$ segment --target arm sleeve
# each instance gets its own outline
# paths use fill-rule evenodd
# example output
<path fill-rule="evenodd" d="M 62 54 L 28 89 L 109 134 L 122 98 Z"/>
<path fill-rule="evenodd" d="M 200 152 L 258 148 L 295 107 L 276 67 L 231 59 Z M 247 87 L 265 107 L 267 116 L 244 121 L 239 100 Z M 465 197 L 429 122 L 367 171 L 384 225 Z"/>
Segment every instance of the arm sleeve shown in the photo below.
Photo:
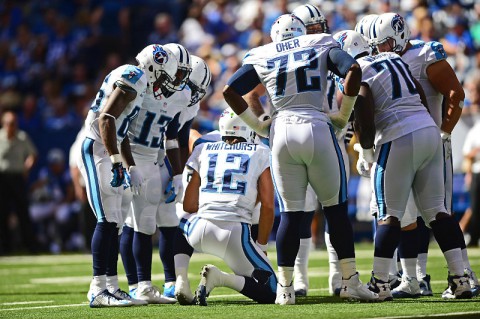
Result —
<path fill-rule="evenodd" d="M 178 133 L 178 138 L 179 146 L 182 147 L 188 147 L 189 137 L 190 130 L 193 120 L 194 119 L 191 119 L 184 124 Z"/>
<path fill-rule="evenodd" d="M 179 121 L 180 112 L 175 115 L 175 116 L 170 122 L 167 127 L 165 134 L 166 138 L 169 139 L 174 139 L 178 137 L 178 130 L 180 126 Z"/>
<path fill-rule="evenodd" d="M 253 90 L 257 85 L 261 83 L 257 73 L 253 65 L 249 64 L 245 64 L 238 70 L 235 73 L 229 80 L 227 83 L 227 85 L 235 90 L 238 94 L 243 96 Z"/>
<path fill-rule="evenodd" d="M 204 144 L 202 144 L 198 147 L 197 147 L 193 150 L 191 155 L 187 161 L 186 166 L 187 166 L 198 172 L 199 172 L 199 165 L 200 167 L 199 158 L 200 154 Z"/>
<path fill-rule="evenodd" d="M 327 60 L 327 64 L 328 70 L 332 71 L 336 75 L 344 79 L 352 65 L 357 63 L 355 59 L 354 59 L 347 53 L 339 48 L 331 48 L 328 54 Z"/>

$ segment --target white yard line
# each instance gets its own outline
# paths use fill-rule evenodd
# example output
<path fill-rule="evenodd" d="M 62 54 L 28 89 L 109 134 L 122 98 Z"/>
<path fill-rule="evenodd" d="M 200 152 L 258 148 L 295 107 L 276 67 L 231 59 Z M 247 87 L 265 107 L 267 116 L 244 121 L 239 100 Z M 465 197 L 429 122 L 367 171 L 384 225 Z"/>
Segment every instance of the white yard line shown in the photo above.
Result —
<path fill-rule="evenodd" d="M 470 311 L 468 312 L 455 312 L 443 314 L 418 315 L 420 314 L 409 316 L 401 316 L 383 317 L 380 319 L 395 319 L 412 318 L 416 318 L 420 317 L 425 318 L 433 318 L 444 317 L 459 316 L 468 315 L 479 314 L 480 316 L 480 311 Z M 371 318 L 376 318 L 378 319 L 378 317 L 373 317 Z"/>
<path fill-rule="evenodd" d="M 2 311 L 15 311 L 22 310 L 40 309 L 55 308 L 74 307 L 84 306 L 88 306 L 88 303 L 82 303 L 80 304 L 68 304 L 60 305 L 42 306 L 28 307 L 14 308 L 0 309 L 0 313 Z"/>
<path fill-rule="evenodd" d="M 0 303 L 0 306 L 19 305 L 35 304 L 48 303 L 52 303 L 55 301 L 51 300 L 47 300 L 49 301 L 34 301 L 18 302 L 14 302 Z"/>

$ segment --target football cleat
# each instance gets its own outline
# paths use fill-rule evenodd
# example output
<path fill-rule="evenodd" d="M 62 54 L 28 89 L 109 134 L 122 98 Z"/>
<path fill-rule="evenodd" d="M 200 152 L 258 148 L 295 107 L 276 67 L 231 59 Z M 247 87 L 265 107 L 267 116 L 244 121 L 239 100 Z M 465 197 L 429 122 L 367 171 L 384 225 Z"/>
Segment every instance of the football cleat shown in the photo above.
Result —
<path fill-rule="evenodd" d="M 442 299 L 472 299 L 472 293 L 468 276 L 455 276 L 449 275 L 447 279 L 449 285 L 446 290 L 442 294 Z"/>
<path fill-rule="evenodd" d="M 402 275 L 399 271 L 397 274 L 389 274 L 389 279 L 390 289 L 392 290 L 396 288 L 401 284 L 402 280 Z"/>
<path fill-rule="evenodd" d="M 417 298 L 421 296 L 421 292 L 420 288 L 419 283 L 416 278 L 403 275 L 402 278 L 400 285 L 391 291 L 393 297 L 396 298 Z"/>
<path fill-rule="evenodd" d="M 148 302 L 148 304 L 172 304 L 176 303 L 177 300 L 174 298 L 170 298 L 165 296 L 161 294 L 158 287 L 154 286 L 150 286 L 150 287 L 139 288 L 137 289 L 132 297 L 136 299 L 143 300 Z"/>
<path fill-rule="evenodd" d="M 303 289 L 296 289 L 295 292 L 295 296 L 298 297 L 306 297 L 307 295 L 307 290 Z"/>
<path fill-rule="evenodd" d="M 167 288 L 164 284 L 163 286 L 163 294 L 165 297 L 174 298 L 175 298 L 174 291 L 175 293 L 175 285 L 171 285 L 168 287 Z"/>
<path fill-rule="evenodd" d="M 277 288 L 275 304 L 284 305 L 291 305 L 295 304 L 295 291 L 292 283 L 288 286 L 282 286 L 282 285 L 278 283 Z"/>
<path fill-rule="evenodd" d="M 106 289 L 104 290 L 98 294 L 92 297 L 89 304 L 91 308 L 112 307 L 126 307 L 134 305 L 131 301 L 127 300 L 120 299 L 115 296 Z"/>
<path fill-rule="evenodd" d="M 428 274 L 424 277 L 420 279 L 422 280 L 419 281 L 420 292 L 422 296 L 433 296 L 433 292 L 431 288 L 430 282 L 431 278 Z"/>
<path fill-rule="evenodd" d="M 207 302 L 206 299 L 214 288 L 224 286 L 224 277 L 226 274 L 213 265 L 208 264 L 203 266 L 200 274 L 201 278 L 200 282 L 195 294 L 196 301 L 198 305 L 203 306 L 207 306 Z"/>
<path fill-rule="evenodd" d="M 180 276 L 178 276 L 176 281 L 174 295 L 180 305 L 193 305 L 197 302 L 194 296 L 191 291 L 190 285 L 188 279 L 187 281 L 183 280 Z"/>
<path fill-rule="evenodd" d="M 330 272 L 329 275 L 329 292 L 331 295 L 340 296 L 340 293 L 342 285 L 342 277 L 340 272 Z"/>
<path fill-rule="evenodd" d="M 293 284 L 296 296 L 303 296 L 301 297 L 307 296 L 308 289 L 309 285 L 308 276 L 306 269 L 301 269 L 305 267 L 298 266 L 300 265 L 295 264 L 294 269 L 294 277 Z"/>
<path fill-rule="evenodd" d="M 118 298 L 118 299 L 131 301 L 134 306 L 148 305 L 148 301 L 133 298 L 130 294 L 120 289 L 118 289 L 113 293 L 112 293 L 114 296 Z"/>
<path fill-rule="evenodd" d="M 378 294 L 378 300 L 381 301 L 391 301 L 393 300 L 393 296 L 392 296 L 389 283 L 384 281 L 380 280 L 374 276 L 374 275 L 373 271 L 372 274 L 371 279 L 367 285 L 368 285 L 369 290 L 374 292 Z"/>
<path fill-rule="evenodd" d="M 378 294 L 372 291 L 365 285 L 360 281 L 358 272 L 354 275 L 353 275 L 348 279 L 342 279 L 342 287 L 340 291 L 340 298 L 345 299 L 352 300 L 369 301 L 378 300 L 379 297 Z"/>
<path fill-rule="evenodd" d="M 474 296 L 478 296 L 480 292 L 480 285 L 477 277 L 474 271 L 470 269 L 466 268 L 465 271 L 465 275 L 468 276 L 470 285 L 472 291 L 472 295 Z"/>

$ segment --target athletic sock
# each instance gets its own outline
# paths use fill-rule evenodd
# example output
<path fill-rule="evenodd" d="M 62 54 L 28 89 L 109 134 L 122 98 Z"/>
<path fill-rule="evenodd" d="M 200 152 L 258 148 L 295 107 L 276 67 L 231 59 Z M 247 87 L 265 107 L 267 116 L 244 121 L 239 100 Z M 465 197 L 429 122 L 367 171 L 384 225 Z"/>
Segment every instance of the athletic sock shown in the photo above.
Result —
<path fill-rule="evenodd" d="M 135 232 L 133 243 L 133 252 L 135 259 L 137 267 L 138 282 L 151 281 L 152 254 L 152 236 L 138 232 Z"/>

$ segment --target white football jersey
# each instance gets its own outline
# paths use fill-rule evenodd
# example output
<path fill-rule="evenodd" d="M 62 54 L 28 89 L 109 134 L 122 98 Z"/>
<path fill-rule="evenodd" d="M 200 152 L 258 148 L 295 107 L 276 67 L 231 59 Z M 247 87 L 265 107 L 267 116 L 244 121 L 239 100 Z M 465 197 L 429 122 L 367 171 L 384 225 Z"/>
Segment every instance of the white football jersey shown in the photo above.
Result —
<path fill-rule="evenodd" d="M 422 103 L 411 74 L 406 63 L 397 54 L 390 52 L 385 52 L 378 55 L 364 57 L 357 60 L 362 69 L 362 81 L 368 84 L 373 95 L 376 132 L 375 141 L 376 145 L 383 144 L 420 129 L 431 126 L 435 126 L 435 123 Z"/>
<path fill-rule="evenodd" d="M 332 48 L 340 46 L 329 34 L 312 34 L 298 37 L 288 40 L 269 44 L 250 50 L 244 58 L 243 63 L 253 65 L 262 83 L 266 88 L 274 109 L 274 117 L 281 111 L 294 109 L 299 110 L 311 111 L 327 121 L 327 116 L 323 113 L 328 111 L 327 98 L 327 77 L 328 73 L 327 64 L 328 51 Z M 319 110 L 322 114 L 317 114 Z"/>
<path fill-rule="evenodd" d="M 127 134 L 131 122 L 137 117 L 146 93 L 147 85 L 147 78 L 142 69 L 136 66 L 130 65 L 122 65 L 111 72 L 106 76 L 91 106 L 85 122 L 86 136 L 101 143 L 102 143 L 98 123 L 98 118 L 102 109 L 104 108 L 108 99 L 112 93 L 115 87 L 115 82 L 119 81 L 132 88 L 137 92 L 136 98 L 128 104 L 120 116 L 115 120 L 115 124 L 117 132 L 117 143 L 120 144 Z"/>
<path fill-rule="evenodd" d="M 167 98 L 163 96 L 157 99 L 151 94 L 147 94 L 144 99 L 142 107 L 139 111 L 138 115 L 132 122 L 128 134 L 132 153 L 135 158 L 141 158 L 146 160 L 163 161 L 164 156 L 164 135 L 168 125 L 176 115 L 186 109 L 191 97 L 191 91 L 185 87 L 183 91 L 176 92 L 171 96 Z"/>
<path fill-rule="evenodd" d="M 258 194 L 257 187 L 259 177 L 270 165 L 270 151 L 266 146 L 244 142 L 230 145 L 222 141 L 217 142 L 207 142 L 196 146 L 186 164 L 199 173 L 201 180 L 199 199 L 199 215 L 207 219 L 238 222 L 252 223 L 252 215 Z"/>
<path fill-rule="evenodd" d="M 436 124 L 440 127 L 443 118 L 442 111 L 442 107 L 443 95 L 441 94 L 433 88 L 428 78 L 426 71 L 428 67 L 432 64 L 447 58 L 447 56 L 442 44 L 436 41 L 426 42 L 418 40 L 413 40 L 409 42 L 413 45 L 402 55 L 402 59 L 407 63 L 412 74 L 421 84 L 427 98 L 430 114 L 433 118 Z"/>

